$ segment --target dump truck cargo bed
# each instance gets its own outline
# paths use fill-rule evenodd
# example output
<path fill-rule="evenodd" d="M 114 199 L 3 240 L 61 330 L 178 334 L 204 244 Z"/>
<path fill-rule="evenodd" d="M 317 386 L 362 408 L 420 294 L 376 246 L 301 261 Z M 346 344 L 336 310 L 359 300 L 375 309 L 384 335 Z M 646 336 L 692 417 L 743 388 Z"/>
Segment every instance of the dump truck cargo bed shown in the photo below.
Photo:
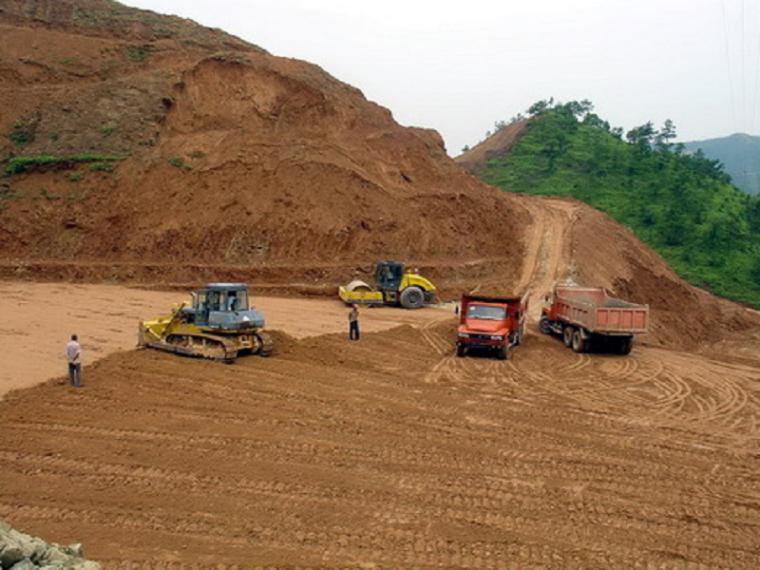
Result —
<path fill-rule="evenodd" d="M 558 285 L 555 290 L 553 311 L 554 318 L 583 328 L 590 332 L 600 334 L 622 334 L 626 335 L 639 334 L 647 332 L 649 321 L 649 307 L 645 305 L 640 305 L 609 297 L 603 289 L 599 288 L 563 287 Z"/>

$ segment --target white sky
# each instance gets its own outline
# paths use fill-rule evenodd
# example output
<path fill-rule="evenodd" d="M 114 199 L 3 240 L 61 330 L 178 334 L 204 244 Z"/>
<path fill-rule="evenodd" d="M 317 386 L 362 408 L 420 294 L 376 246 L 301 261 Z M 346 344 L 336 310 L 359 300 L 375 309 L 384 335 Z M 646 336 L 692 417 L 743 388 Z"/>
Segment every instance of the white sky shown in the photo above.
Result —
<path fill-rule="evenodd" d="M 362 90 L 368 99 L 390 109 L 400 124 L 433 128 L 443 135 L 450 155 L 457 156 L 463 146 L 477 144 L 498 120 L 508 120 L 538 100 L 552 97 L 561 101 L 591 99 L 600 117 L 627 130 L 650 120 L 658 127 L 668 118 L 675 122 L 680 141 L 726 136 L 735 132 L 759 134 L 760 4 L 757 0 L 434 0 L 121 0 L 128 5 L 189 18 L 201 24 L 222 29 L 277 55 L 302 59 L 318 65 L 337 78 Z"/>

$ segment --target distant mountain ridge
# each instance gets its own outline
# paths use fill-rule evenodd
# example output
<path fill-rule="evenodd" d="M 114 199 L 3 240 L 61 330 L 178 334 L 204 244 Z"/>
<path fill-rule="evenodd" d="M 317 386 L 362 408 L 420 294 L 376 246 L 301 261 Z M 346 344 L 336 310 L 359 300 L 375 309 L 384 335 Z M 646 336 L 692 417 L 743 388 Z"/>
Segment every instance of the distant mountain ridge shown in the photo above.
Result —
<path fill-rule="evenodd" d="M 692 153 L 701 148 L 707 158 L 718 160 L 723 164 L 727 173 L 731 176 L 733 184 L 741 190 L 751 195 L 760 195 L 760 137 L 753 136 L 741 133 L 737 133 L 726 137 L 709 139 L 684 143 L 684 147 L 687 152 Z"/>

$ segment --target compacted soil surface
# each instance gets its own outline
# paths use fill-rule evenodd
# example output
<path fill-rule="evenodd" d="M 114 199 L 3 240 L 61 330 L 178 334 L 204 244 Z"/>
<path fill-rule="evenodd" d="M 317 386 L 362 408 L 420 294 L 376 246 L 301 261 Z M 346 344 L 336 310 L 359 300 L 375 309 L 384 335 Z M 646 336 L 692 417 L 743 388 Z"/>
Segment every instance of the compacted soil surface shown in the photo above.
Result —
<path fill-rule="evenodd" d="M 721 359 L 637 344 L 629 357 L 572 353 L 557 339 L 531 333 L 505 362 L 482 356 L 453 357 L 455 318 L 451 312 L 431 308 L 414 312 L 416 322 L 362 335 L 360 342 L 348 342 L 344 332 L 296 338 L 283 332 L 274 332 L 278 350 L 271 358 L 247 357 L 230 366 L 147 350 L 118 351 L 84 368 L 85 388 L 77 390 L 53 381 L 8 394 L 0 404 L 0 515 L 21 530 L 63 543 L 83 541 L 87 556 L 115 569 L 258 568 L 755 568 L 760 567 L 760 381 L 757 340 L 748 337 L 736 359 L 726 347 L 716 348 Z M 328 301 L 300 301 L 304 327 L 322 315 Z M 365 311 L 365 322 L 378 318 Z"/>
<path fill-rule="evenodd" d="M 11 390 L 32 386 L 53 377 L 65 374 L 67 369 L 65 346 L 72 334 L 77 334 L 83 347 L 83 363 L 91 363 L 114 352 L 135 349 L 139 321 L 170 314 L 172 305 L 190 301 L 189 293 L 149 291 L 119 286 L 0 282 L 0 312 L 4 320 L 4 327 L 0 332 L 0 343 L 4 348 L 0 361 L 0 397 Z M 265 316 L 267 327 L 283 331 L 297 338 L 347 331 L 347 307 L 336 300 L 263 297 L 252 297 L 252 305 Z M 430 312 L 401 311 L 382 307 L 362 312 L 361 328 L 368 333 L 404 324 L 424 323 L 431 319 Z"/>

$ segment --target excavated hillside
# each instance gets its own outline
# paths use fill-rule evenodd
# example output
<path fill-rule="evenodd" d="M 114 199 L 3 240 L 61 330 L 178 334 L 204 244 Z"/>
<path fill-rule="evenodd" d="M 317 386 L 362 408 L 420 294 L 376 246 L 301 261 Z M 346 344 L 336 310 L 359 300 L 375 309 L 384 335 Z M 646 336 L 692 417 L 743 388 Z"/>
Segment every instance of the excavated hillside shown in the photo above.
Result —
<path fill-rule="evenodd" d="M 470 149 L 455 158 L 455 161 L 469 172 L 476 174 L 484 170 L 489 159 L 508 154 L 513 146 L 526 131 L 528 124 L 528 120 L 519 120 L 513 122 L 498 130 L 493 134 Z"/>
<path fill-rule="evenodd" d="M 413 263 L 437 282 L 446 299 L 483 282 L 515 289 L 531 287 L 537 300 L 558 279 L 578 275 L 586 285 L 604 284 L 614 293 L 652 305 L 656 327 L 651 342 L 687 347 L 757 325 L 757 317 L 736 306 L 696 292 L 677 277 L 652 252 L 610 220 L 584 206 L 509 195 L 478 182 L 447 156 L 441 137 L 432 130 L 399 127 L 389 111 L 365 99 L 361 92 L 308 63 L 274 56 L 254 45 L 183 19 L 134 9 L 106 0 L 0 1 L 0 154 L 6 174 L 0 181 L 0 277 L 14 279 L 130 282 L 162 286 L 212 280 L 241 280 L 271 292 L 333 293 L 335 285 L 354 277 L 366 277 L 375 259 L 396 258 Z M 469 153 L 505 152 L 520 133 L 519 125 L 499 131 L 497 148 L 476 147 Z"/>
<path fill-rule="evenodd" d="M 429 130 L 399 127 L 388 110 L 366 100 L 360 91 L 341 82 L 310 63 L 272 56 L 257 47 L 189 22 L 98 0 L 50 0 L 0 3 L 0 104 L 3 109 L 0 131 L 5 134 L 0 156 L 17 157 L 6 164 L 14 169 L 19 157 L 55 156 L 54 164 L 21 163 L 22 171 L 3 180 L 4 209 L 0 248 L 4 260 L 153 264 L 304 265 L 341 261 L 350 263 L 384 257 L 429 261 L 511 256 L 520 252 L 518 229 L 528 217 L 500 194 L 464 174 L 447 156 L 440 135 Z M 158 272 L 163 279 L 186 278 L 166 267 Z M 106 268 L 91 277 L 109 277 L 111 269 Z M 145 277 L 133 268 L 133 278 Z"/>

